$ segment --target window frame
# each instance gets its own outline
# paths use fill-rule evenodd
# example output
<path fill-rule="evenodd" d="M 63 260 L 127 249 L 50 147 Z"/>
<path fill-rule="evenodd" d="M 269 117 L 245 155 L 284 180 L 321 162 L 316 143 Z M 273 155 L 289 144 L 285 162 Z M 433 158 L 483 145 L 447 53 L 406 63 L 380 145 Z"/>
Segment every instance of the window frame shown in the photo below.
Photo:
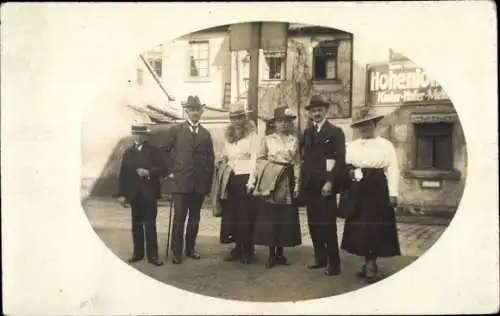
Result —
<path fill-rule="evenodd" d="M 286 80 L 286 76 L 287 56 L 286 52 L 278 50 L 279 51 L 263 50 L 263 57 L 264 67 L 265 73 L 262 80 L 267 81 L 282 81 Z M 268 60 L 275 60 L 274 66 L 280 64 L 280 78 L 271 78 L 270 73 L 272 69 L 270 64 L 269 64 Z"/>
<path fill-rule="evenodd" d="M 313 48 L 312 57 L 312 79 L 315 81 L 340 81 L 338 73 L 339 60 L 338 55 L 338 50 L 340 45 L 339 41 L 335 40 L 325 40 L 319 42 L 317 46 Z M 318 78 L 316 69 L 319 57 L 324 62 L 324 66 L 325 78 Z M 335 69 L 334 78 L 327 78 L 328 71 L 328 61 L 334 61 Z M 326 56 L 321 50 L 329 47 L 335 47 L 335 56 Z"/>
<path fill-rule="evenodd" d="M 413 127 L 415 140 L 414 147 L 414 152 L 413 156 L 414 160 L 413 167 L 414 170 L 450 172 L 454 170 L 454 156 L 453 152 L 455 147 L 453 136 L 455 125 L 453 122 L 414 122 Z M 450 152 L 445 165 L 447 166 L 438 166 L 436 155 L 438 154 L 436 142 L 437 137 L 443 137 L 443 136 L 448 138 Z M 432 155 L 431 166 L 426 166 L 421 156 L 421 152 L 419 148 L 422 141 L 422 137 L 431 137 L 432 147 L 430 155 Z M 444 127 L 440 130 L 439 130 L 440 126 Z"/>
<path fill-rule="evenodd" d="M 210 66 L 210 40 L 203 38 L 195 38 L 188 40 L 187 59 L 187 74 L 186 76 L 188 80 L 203 81 L 209 80 L 211 75 Z M 206 76 L 195 75 L 194 77 L 192 74 L 192 56 L 194 62 L 202 60 L 206 61 L 207 65 L 206 72 Z M 192 54 L 193 48 L 193 44 L 201 44 L 206 45 L 207 49 L 206 50 L 206 58 L 194 58 Z"/>

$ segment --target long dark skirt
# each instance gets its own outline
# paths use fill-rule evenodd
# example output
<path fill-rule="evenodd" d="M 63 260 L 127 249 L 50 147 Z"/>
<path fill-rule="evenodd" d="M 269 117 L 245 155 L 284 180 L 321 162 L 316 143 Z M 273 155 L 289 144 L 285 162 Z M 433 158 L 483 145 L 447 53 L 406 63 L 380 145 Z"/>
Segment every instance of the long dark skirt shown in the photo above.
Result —
<path fill-rule="evenodd" d="M 302 244 L 298 207 L 294 204 L 275 204 L 259 199 L 258 206 L 256 224 L 255 222 L 254 243 L 258 245 L 288 247 L 294 247 Z M 293 168 L 289 167 L 285 172 L 285 176 L 279 181 L 289 181 L 290 189 L 293 190 L 294 181 Z"/>
<path fill-rule="evenodd" d="M 355 199 L 355 210 L 353 214 L 346 219 L 341 248 L 350 253 L 361 256 L 389 257 L 400 255 L 400 250 L 394 210 L 390 205 L 388 186 L 386 177 L 382 169 L 368 169 L 363 171 L 363 178 L 359 183 L 355 183 L 351 192 L 355 192 L 349 197 Z"/>
<path fill-rule="evenodd" d="M 255 198 L 247 194 L 246 184 L 249 178 L 249 174 L 237 175 L 232 174 L 229 180 L 227 189 L 228 199 L 221 201 L 221 218 L 220 241 L 223 244 L 233 243 L 234 242 L 244 244 L 251 244 L 253 243 L 252 239 L 256 214 L 256 207 Z"/>

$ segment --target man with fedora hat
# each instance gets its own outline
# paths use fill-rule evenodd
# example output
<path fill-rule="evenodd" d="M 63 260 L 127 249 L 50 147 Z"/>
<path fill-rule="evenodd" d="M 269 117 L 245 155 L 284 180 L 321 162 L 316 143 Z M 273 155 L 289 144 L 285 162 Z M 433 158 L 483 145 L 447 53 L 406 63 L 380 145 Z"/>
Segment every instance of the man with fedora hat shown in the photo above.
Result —
<path fill-rule="evenodd" d="M 312 120 L 312 125 L 305 129 L 300 143 L 303 159 L 301 189 L 307 201 L 307 213 L 309 229 L 314 249 L 315 262 L 307 267 L 311 269 L 326 268 L 325 275 L 329 276 L 340 274 L 340 263 L 336 221 L 337 217 L 337 205 L 336 194 L 339 190 L 340 180 L 345 163 L 345 135 L 341 128 L 334 126 L 326 120 L 329 104 L 317 96 L 313 96 L 306 107 Z"/>
<path fill-rule="evenodd" d="M 178 125 L 165 141 L 163 148 L 168 154 L 167 162 L 168 174 L 166 181 L 174 203 L 174 217 L 171 235 L 171 249 L 173 253 L 172 263 L 181 264 L 183 249 L 186 256 L 196 260 L 201 258 L 195 248 L 200 219 L 200 213 L 204 198 L 211 190 L 214 170 L 214 151 L 212 138 L 208 130 L 199 123 L 205 105 L 201 103 L 197 96 L 189 96 L 186 102 L 182 104 L 188 118 L 185 122 Z M 184 247 L 184 230 L 186 230 L 185 237 L 185 250 Z M 186 216 L 188 218 L 187 225 L 185 225 Z"/>
<path fill-rule="evenodd" d="M 157 234 L 156 230 L 157 202 L 161 196 L 160 183 L 159 178 L 166 175 L 166 169 L 162 157 L 161 152 L 147 141 L 149 130 L 147 126 L 143 125 L 135 125 L 131 127 L 134 138 L 134 144 L 130 147 L 126 149 L 123 155 L 119 176 L 119 201 L 125 208 L 128 204 L 131 206 L 132 216 L 133 255 L 128 262 L 133 263 L 144 259 L 144 243 L 146 242 L 146 252 L 148 261 L 152 264 L 158 266 L 163 264 L 158 258 Z"/>

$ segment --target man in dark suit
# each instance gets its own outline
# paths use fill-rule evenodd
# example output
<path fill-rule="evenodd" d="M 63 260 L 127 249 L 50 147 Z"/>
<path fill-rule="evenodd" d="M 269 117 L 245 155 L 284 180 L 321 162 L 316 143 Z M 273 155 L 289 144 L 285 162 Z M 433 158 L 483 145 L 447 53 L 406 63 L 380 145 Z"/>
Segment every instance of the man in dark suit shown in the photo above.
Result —
<path fill-rule="evenodd" d="M 123 155 L 119 176 L 119 202 L 125 207 L 129 204 L 131 207 L 132 219 L 133 255 L 128 262 L 133 263 L 144 259 L 144 243 L 146 240 L 147 258 L 150 263 L 159 267 L 163 264 L 158 257 L 158 251 L 156 225 L 157 209 L 157 202 L 161 195 L 161 191 L 159 178 L 166 175 L 166 169 L 162 157 L 161 152 L 147 141 L 148 134 L 148 130 L 147 126 L 136 125 L 132 127 L 132 133 L 135 137 L 133 146 L 126 149 Z"/>
<path fill-rule="evenodd" d="M 337 205 L 336 194 L 339 190 L 341 174 L 345 164 L 345 135 L 341 128 L 334 126 L 326 120 L 327 111 L 330 105 L 318 97 L 314 96 L 306 107 L 312 120 L 312 125 L 306 128 L 300 142 L 303 160 L 301 188 L 307 200 L 307 210 L 308 224 L 314 249 L 315 262 L 307 267 L 311 269 L 328 267 L 324 273 L 328 276 L 340 274 L 340 262 L 337 235 L 336 219 Z"/>
<path fill-rule="evenodd" d="M 189 96 L 187 101 L 182 103 L 188 118 L 185 122 L 176 127 L 165 141 L 164 149 L 168 154 L 168 173 L 167 180 L 168 190 L 172 195 L 174 206 L 174 217 L 171 238 L 171 249 L 173 253 L 172 263 L 179 265 L 182 261 L 185 221 L 189 213 L 185 237 L 185 256 L 194 259 L 200 259 L 200 255 L 195 249 L 197 235 L 199 227 L 201 207 L 205 197 L 211 190 L 215 165 L 213 142 L 209 131 L 200 125 L 199 121 L 203 112 L 204 104 L 202 104 L 197 96 Z"/>

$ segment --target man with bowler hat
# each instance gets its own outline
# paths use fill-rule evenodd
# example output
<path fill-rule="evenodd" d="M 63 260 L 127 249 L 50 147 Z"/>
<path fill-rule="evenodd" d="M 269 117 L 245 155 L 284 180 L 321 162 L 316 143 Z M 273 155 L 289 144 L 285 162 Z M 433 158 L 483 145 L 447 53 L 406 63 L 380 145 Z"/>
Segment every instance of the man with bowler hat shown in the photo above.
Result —
<path fill-rule="evenodd" d="M 302 176 L 302 191 L 307 200 L 307 215 L 310 234 L 313 243 L 315 262 L 307 267 L 313 269 L 326 268 L 325 275 L 330 276 L 340 274 L 340 263 L 336 224 L 337 212 L 337 205 L 336 194 L 339 190 L 341 176 L 345 163 L 345 135 L 341 128 L 333 125 L 326 119 L 329 104 L 317 96 L 313 96 L 306 108 L 312 121 L 312 125 L 305 129 L 300 144 L 303 157 Z"/>
<path fill-rule="evenodd" d="M 200 255 L 195 248 L 199 227 L 201 207 L 205 197 L 211 190 L 215 163 L 213 143 L 209 130 L 200 125 L 200 119 L 205 105 L 201 103 L 197 96 L 189 96 L 186 102 L 182 103 L 187 116 L 187 120 L 174 128 L 165 141 L 163 149 L 167 152 L 167 162 L 168 174 L 166 181 L 174 203 L 174 216 L 171 237 L 171 249 L 173 253 L 172 262 L 179 265 L 182 261 L 183 249 L 185 256 L 196 260 L 200 259 Z M 184 247 L 184 230 L 186 230 L 185 237 L 185 250 Z M 186 217 L 188 218 L 185 226 Z"/>
<path fill-rule="evenodd" d="M 128 261 L 131 263 L 137 262 L 144 259 L 144 243 L 146 242 L 146 253 L 148 261 L 155 266 L 160 266 L 163 264 L 158 258 L 157 232 L 156 230 L 157 202 L 161 195 L 161 191 L 159 178 L 166 175 L 166 171 L 160 150 L 152 145 L 147 141 L 149 131 L 147 126 L 141 125 L 135 125 L 131 127 L 134 138 L 134 144 L 130 147 L 126 149 L 123 155 L 119 176 L 119 201 L 125 208 L 128 204 L 131 206 L 133 246 L 133 255 Z"/>

